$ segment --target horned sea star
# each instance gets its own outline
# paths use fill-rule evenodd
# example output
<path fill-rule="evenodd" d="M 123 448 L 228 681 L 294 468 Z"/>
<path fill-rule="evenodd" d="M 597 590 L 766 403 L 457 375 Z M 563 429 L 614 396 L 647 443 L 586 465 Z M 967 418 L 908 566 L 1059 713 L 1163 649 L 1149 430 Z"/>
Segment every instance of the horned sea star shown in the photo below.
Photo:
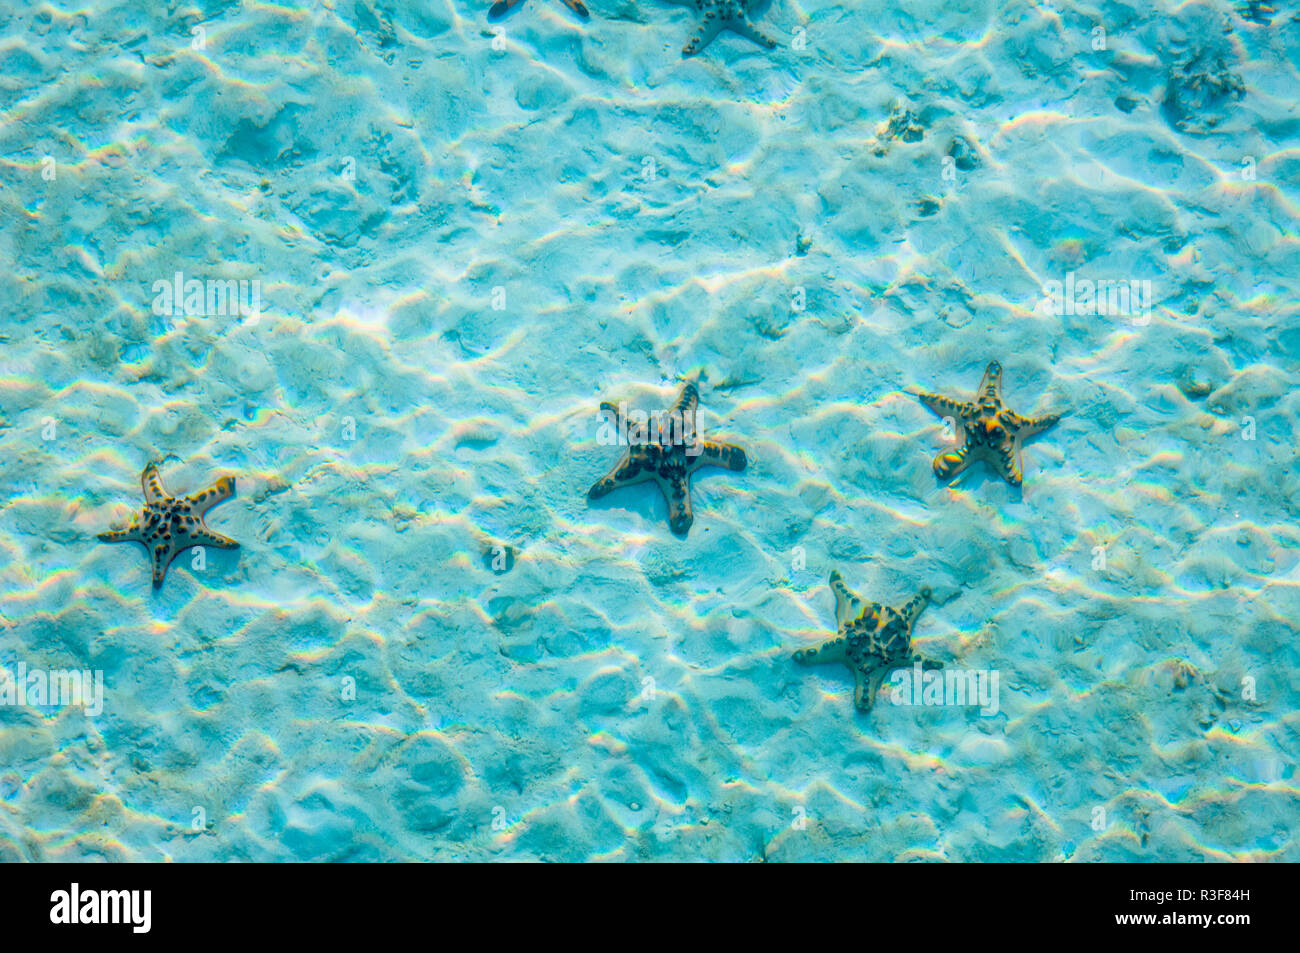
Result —
<path fill-rule="evenodd" d="M 106 542 L 138 541 L 145 546 L 151 556 L 153 587 L 160 588 L 169 564 L 175 556 L 186 549 L 197 546 L 236 549 L 240 547 L 236 541 L 207 529 L 202 517 L 212 507 L 234 495 L 236 481 L 230 476 L 220 478 L 210 487 L 187 497 L 171 497 L 164 489 L 157 465 L 151 462 L 142 472 L 142 483 L 145 505 L 141 513 L 134 515 L 126 529 L 106 531 L 97 535 L 97 539 Z"/>
<path fill-rule="evenodd" d="M 694 381 L 688 381 L 682 387 L 665 423 L 662 414 L 654 432 L 640 433 L 641 428 L 628 420 L 620 409 L 608 402 L 601 402 L 600 410 L 614 418 L 618 434 L 624 436 L 630 446 L 614 468 L 589 489 L 588 499 L 597 499 L 619 488 L 655 480 L 669 505 L 669 524 L 675 533 L 686 535 L 693 521 L 690 497 L 690 476 L 702 466 L 714 466 L 738 472 L 746 469 L 747 459 L 744 450 L 734 445 L 700 440 L 694 423 L 698 403 L 698 387 Z"/>
<path fill-rule="evenodd" d="M 1048 414 L 1037 417 L 1024 417 L 1006 408 L 1001 399 L 1001 365 L 995 361 L 988 363 L 975 402 L 962 402 L 940 395 L 920 394 L 918 399 L 939 416 L 954 419 L 963 436 L 963 447 L 937 455 L 933 462 L 934 471 L 940 479 L 949 479 L 961 473 L 975 460 L 984 459 L 1011 485 L 1018 486 L 1022 483 L 1021 447 L 1025 439 L 1045 430 L 1059 421 L 1060 414 Z"/>
<path fill-rule="evenodd" d="M 862 601 L 846 587 L 840 572 L 832 571 L 829 583 L 835 595 L 837 636 L 818 647 L 800 650 L 794 654 L 795 661 L 805 664 L 841 662 L 853 672 L 855 679 L 854 703 L 858 710 L 865 712 L 871 709 L 880 687 L 891 672 L 920 661 L 924 669 L 941 669 L 943 663 L 921 657 L 911 651 L 911 635 L 916 620 L 931 598 L 931 590 L 926 588 L 898 610 L 873 603 L 858 611 Z"/>
<path fill-rule="evenodd" d="M 683 56 L 691 56 L 708 46 L 717 35 L 725 29 L 743 36 L 768 49 L 776 48 L 777 43 L 758 29 L 748 18 L 748 0 L 669 0 L 680 5 L 694 8 L 699 16 L 697 29 L 683 49 Z"/>

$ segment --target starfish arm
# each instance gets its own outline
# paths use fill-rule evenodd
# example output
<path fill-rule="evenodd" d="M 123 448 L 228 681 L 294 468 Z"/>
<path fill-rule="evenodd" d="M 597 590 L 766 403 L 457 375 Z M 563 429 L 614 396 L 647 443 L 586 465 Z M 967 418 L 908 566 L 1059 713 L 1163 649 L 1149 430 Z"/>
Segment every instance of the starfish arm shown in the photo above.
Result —
<path fill-rule="evenodd" d="M 691 465 L 692 471 L 704 466 L 714 466 L 737 472 L 745 471 L 747 464 L 747 457 L 744 450 L 738 446 L 725 443 L 703 441 L 687 447 L 686 452 L 689 458 L 694 450 L 696 454 Z"/>
<path fill-rule="evenodd" d="M 1012 413 L 1012 421 L 1019 433 L 1021 439 L 1028 438 L 1044 431 L 1059 422 L 1061 415 L 1057 414 L 1047 414 L 1036 417 L 1028 418 Z"/>
<path fill-rule="evenodd" d="M 661 445 L 686 447 L 688 453 L 697 453 L 701 443 L 696 425 L 696 415 L 694 410 L 680 411 L 674 409 L 661 416 L 658 426 L 658 440 Z"/>
<path fill-rule="evenodd" d="M 802 649 L 795 652 L 793 658 L 798 662 L 802 664 L 842 663 L 847 662 L 846 648 L 847 640 L 843 638 L 837 638 L 825 642 L 819 646 Z"/>
<path fill-rule="evenodd" d="M 896 612 L 907 628 L 909 635 L 919 615 L 929 603 L 933 592 L 927 586 Z"/>
<path fill-rule="evenodd" d="M 864 713 L 870 711 L 874 704 L 877 694 L 887 675 L 886 671 L 881 668 L 874 668 L 868 671 L 855 668 L 855 691 L 854 702 L 856 708 Z"/>
<path fill-rule="evenodd" d="M 977 400 L 991 399 L 1001 401 L 1001 390 L 1002 368 L 998 362 L 992 360 L 987 366 L 979 388 Z"/>
<path fill-rule="evenodd" d="M 768 49 L 774 49 L 777 45 L 776 41 L 762 32 L 751 22 L 746 18 L 739 18 L 729 24 L 733 31 Z"/>
<path fill-rule="evenodd" d="M 675 416 L 679 416 L 693 420 L 698 407 L 698 386 L 694 380 L 688 380 L 682 386 L 669 413 Z"/>
<path fill-rule="evenodd" d="M 208 546 L 225 549 L 237 549 L 241 547 L 237 541 L 218 533 L 212 531 L 205 526 L 201 526 L 196 529 L 189 531 L 185 539 L 186 546 Z"/>
<path fill-rule="evenodd" d="M 589 17 L 589 12 L 581 0 L 562 0 L 565 6 L 581 17 L 585 19 Z"/>
<path fill-rule="evenodd" d="M 633 446 L 643 446 L 652 442 L 689 445 L 695 442 L 693 419 L 683 420 L 667 414 L 647 420 L 644 414 L 630 416 L 622 412 L 625 405 L 618 405 L 604 400 L 599 406 L 600 411 L 611 416 L 620 441 L 624 441 Z M 692 426 L 689 434 L 683 430 L 686 424 Z M 665 433 L 665 424 L 668 429 Z"/>
<path fill-rule="evenodd" d="M 523 2 L 523 0 L 497 0 L 490 8 L 488 14 L 488 20 L 495 20 L 503 17 L 509 12 Z"/>
<path fill-rule="evenodd" d="M 608 401 L 602 401 L 599 406 L 600 411 L 611 416 L 615 427 L 618 434 L 625 435 L 629 433 L 628 424 L 626 417 L 621 411 L 618 406 Z"/>
<path fill-rule="evenodd" d="M 144 497 L 147 503 L 157 503 L 167 498 L 167 494 L 162 483 L 158 467 L 155 463 L 149 463 L 143 471 L 141 480 Z"/>
<path fill-rule="evenodd" d="M 831 573 L 829 584 L 835 596 L 835 616 L 837 629 L 841 628 L 847 623 L 857 618 L 860 610 L 861 601 L 846 585 L 841 574 L 836 570 Z"/>
<path fill-rule="evenodd" d="M 973 411 L 971 405 L 940 395 L 924 393 L 918 396 L 922 403 L 938 416 L 958 420 L 971 415 Z"/>
<path fill-rule="evenodd" d="M 635 459 L 630 449 L 610 471 L 588 490 L 588 499 L 596 499 L 602 497 L 616 489 L 645 482 L 655 476 L 655 468 L 640 465 L 639 459 Z"/>
<path fill-rule="evenodd" d="M 669 521 L 671 529 L 679 535 L 686 535 L 693 521 L 693 516 L 690 498 L 689 478 L 685 475 L 679 475 L 668 480 L 660 479 L 658 481 L 669 507 Z"/>
<path fill-rule="evenodd" d="M 125 529 L 111 530 L 99 533 L 96 537 L 100 541 L 113 543 L 131 541 L 143 541 L 140 529 L 137 523 L 134 522 Z"/>
<path fill-rule="evenodd" d="M 715 19 L 709 19 L 700 23 L 696 31 L 685 45 L 682 52 L 683 56 L 692 56 L 704 49 L 721 31 L 723 25 Z"/>
<path fill-rule="evenodd" d="M 935 457 L 933 463 L 934 472 L 938 478 L 946 480 L 955 477 L 966 469 L 972 461 L 972 457 L 966 446 L 957 450 L 944 453 Z"/>
<path fill-rule="evenodd" d="M 233 496 L 235 491 L 235 480 L 231 477 L 224 477 L 215 482 L 211 487 L 185 498 L 186 502 L 192 507 L 195 515 L 201 516 L 214 506 Z"/>
<path fill-rule="evenodd" d="M 991 451 L 989 459 L 999 474 L 1010 484 L 1014 486 L 1020 486 L 1024 477 L 1020 462 L 1019 441 L 1015 440 L 1006 440 Z"/>
<path fill-rule="evenodd" d="M 160 587 L 164 580 L 167 568 L 172 560 L 179 551 L 162 543 L 156 543 L 150 549 L 152 572 L 152 582 L 155 589 Z"/>

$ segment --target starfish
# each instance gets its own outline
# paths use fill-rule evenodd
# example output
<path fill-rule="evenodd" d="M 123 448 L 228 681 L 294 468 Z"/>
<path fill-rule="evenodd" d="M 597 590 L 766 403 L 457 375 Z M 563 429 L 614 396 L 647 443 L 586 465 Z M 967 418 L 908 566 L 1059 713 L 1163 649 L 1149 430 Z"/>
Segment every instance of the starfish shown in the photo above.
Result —
<path fill-rule="evenodd" d="M 499 20 L 512 10 L 523 3 L 523 0 L 496 0 L 489 10 L 488 15 L 489 20 Z M 581 0 L 561 0 L 565 6 L 584 19 L 589 18 L 589 12 Z"/>
<path fill-rule="evenodd" d="M 799 650 L 794 655 L 795 660 L 804 664 L 841 662 L 853 672 L 855 679 L 854 703 L 858 710 L 866 712 L 871 709 L 880 687 L 891 672 L 920 661 L 924 669 L 941 669 L 943 663 L 921 657 L 911 651 L 911 634 L 916 620 L 931 598 L 931 589 L 925 588 L 901 608 L 896 610 L 874 602 L 858 611 L 862 601 L 848 589 L 839 571 L 832 571 L 829 583 L 835 595 L 837 636 L 816 648 Z"/>
<path fill-rule="evenodd" d="M 138 541 L 145 546 L 151 556 L 153 585 L 155 589 L 161 586 L 168 566 L 175 556 L 186 549 L 197 546 L 237 549 L 240 545 L 232 539 L 209 530 L 203 522 L 203 516 L 209 509 L 234 495 L 236 481 L 231 477 L 223 477 L 207 489 L 186 497 L 171 497 L 162 485 L 157 464 L 149 463 L 141 474 L 145 505 L 142 512 L 133 516 L 127 528 L 99 533 L 96 538 L 104 542 Z"/>
<path fill-rule="evenodd" d="M 776 48 L 777 43 L 754 26 L 748 17 L 748 0 L 668 0 L 684 6 L 693 7 L 699 15 L 698 27 L 683 49 L 682 56 L 691 56 L 703 50 L 724 29 L 741 35 L 768 49 Z"/>
<path fill-rule="evenodd" d="M 1006 408 L 1001 399 L 1001 365 L 995 361 L 988 363 L 975 402 L 960 402 L 940 395 L 920 394 L 919 399 L 930 409 L 941 417 L 952 418 L 961 427 L 964 437 L 963 445 L 959 450 L 942 453 L 933 460 L 933 468 L 938 477 L 945 480 L 956 476 L 976 460 L 985 459 L 1011 485 L 1018 486 L 1022 483 L 1021 448 L 1024 440 L 1045 430 L 1059 421 L 1061 414 L 1048 414 L 1037 417 L 1024 417 Z"/>
<path fill-rule="evenodd" d="M 683 385 L 665 422 L 661 413 L 654 429 L 628 420 L 625 410 L 607 402 L 600 403 L 600 410 L 614 418 L 619 442 L 628 444 L 628 450 L 610 472 L 589 489 L 588 499 L 598 499 L 616 489 L 652 480 L 656 482 L 668 502 L 670 526 L 675 533 L 685 535 L 693 522 L 690 494 L 690 476 L 702 466 L 715 466 L 738 472 L 745 470 L 748 461 L 743 449 L 735 445 L 699 440 L 695 425 L 698 396 L 698 385 L 693 379 Z"/>

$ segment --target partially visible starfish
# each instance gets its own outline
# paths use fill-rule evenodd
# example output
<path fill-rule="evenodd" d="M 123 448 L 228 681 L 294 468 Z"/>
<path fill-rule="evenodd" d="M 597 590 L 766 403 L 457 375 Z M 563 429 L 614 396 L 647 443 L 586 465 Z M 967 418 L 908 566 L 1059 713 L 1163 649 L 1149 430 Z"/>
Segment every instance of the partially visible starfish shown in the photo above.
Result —
<path fill-rule="evenodd" d="M 600 410 L 612 416 L 621 442 L 629 443 L 628 449 L 613 469 L 589 489 L 588 499 L 597 499 L 616 489 L 652 480 L 657 483 L 669 505 L 669 523 L 675 533 L 686 535 L 693 521 L 690 497 L 690 476 L 702 466 L 715 466 L 738 472 L 746 469 L 747 459 L 744 450 L 734 445 L 700 440 L 694 423 L 698 402 L 698 388 L 694 380 L 685 382 L 665 422 L 661 414 L 657 427 L 640 427 L 634 422 L 629 422 L 620 409 L 608 402 L 601 402 Z"/>
<path fill-rule="evenodd" d="M 940 479 L 949 479 L 959 474 L 977 459 L 985 459 L 1010 485 L 1019 486 L 1022 482 L 1021 446 L 1024 440 L 1045 430 L 1059 421 L 1061 414 L 1048 414 L 1037 417 L 1024 417 L 1006 408 L 1001 399 L 1001 365 L 995 361 L 988 363 L 975 402 L 960 402 L 940 395 L 919 394 L 919 399 L 940 417 L 953 418 L 963 434 L 963 446 L 958 450 L 937 455 L 933 462 L 934 471 Z"/>
<path fill-rule="evenodd" d="M 924 669 L 942 669 L 943 663 L 921 657 L 911 651 L 911 634 L 916 620 L 931 598 L 931 589 L 923 588 L 917 596 L 897 610 L 874 603 L 859 610 L 862 601 L 848 589 L 839 571 L 833 571 L 828 579 L 836 600 L 837 636 L 818 647 L 800 650 L 793 655 L 802 664 L 843 663 L 853 672 L 855 679 L 854 703 L 858 710 L 865 712 L 871 709 L 880 687 L 891 672 L 920 661 Z"/>
<path fill-rule="evenodd" d="M 151 556 L 153 587 L 160 588 L 169 564 L 175 556 L 186 549 L 197 546 L 237 549 L 240 545 L 232 539 L 209 530 L 203 522 L 203 516 L 212 507 L 234 495 L 236 481 L 231 477 L 223 477 L 207 489 L 186 497 L 173 497 L 168 495 L 162 484 L 157 465 L 151 462 L 143 471 L 142 482 L 145 504 L 142 512 L 133 516 L 127 528 L 99 533 L 96 538 L 105 542 L 137 541 L 145 546 Z"/>
<path fill-rule="evenodd" d="M 498 20 L 505 16 L 511 10 L 523 3 L 523 0 L 498 0 L 490 8 L 488 14 L 489 20 Z M 589 12 L 581 0 L 560 0 L 572 11 L 584 19 L 589 18 Z"/>
<path fill-rule="evenodd" d="M 768 49 L 776 48 L 777 43 L 754 26 L 748 17 L 748 0 L 668 0 L 680 5 L 694 8 L 699 15 L 699 22 L 696 30 L 683 49 L 683 56 L 691 56 L 705 48 L 724 29 L 737 33 Z"/>

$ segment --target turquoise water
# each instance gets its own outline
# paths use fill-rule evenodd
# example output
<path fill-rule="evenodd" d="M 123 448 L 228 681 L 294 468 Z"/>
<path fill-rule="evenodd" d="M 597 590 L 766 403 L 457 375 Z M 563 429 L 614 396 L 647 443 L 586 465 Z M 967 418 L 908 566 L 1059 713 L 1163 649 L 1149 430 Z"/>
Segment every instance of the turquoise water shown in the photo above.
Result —
<path fill-rule="evenodd" d="M 555 0 L 531 0 L 495 21 L 484 2 L 199 3 L 145 13 L 140 3 L 0 4 L 0 474 L 0 669 L 100 673 L 102 706 L 0 698 L 0 857 L 10 860 L 1297 860 L 1297 679 L 1300 204 L 1300 17 L 1287 5 L 949 2 L 813 4 L 774 0 L 750 16 L 775 49 L 730 31 L 684 59 L 696 10 L 647 0 L 593 0 L 585 21 Z M 835 636 L 834 570 L 865 600 L 896 608 L 929 587 L 911 647 L 949 670 L 998 675 L 997 706 L 895 704 L 896 674 L 867 713 L 855 710 L 852 671 L 793 659 Z M 673 533 L 666 498 L 652 482 L 586 499 L 624 451 L 603 439 L 602 400 L 651 413 L 670 406 L 684 379 L 698 381 L 700 432 L 744 449 L 745 470 L 701 469 L 688 534 Z M 988 362 L 1001 362 L 1006 407 L 1063 418 L 1024 444 L 1021 487 L 980 461 L 949 482 L 931 469 L 957 433 L 918 394 L 972 401 Z M 233 476 L 237 491 L 205 518 L 241 548 L 182 552 L 155 590 L 145 548 L 95 540 L 142 509 L 141 471 L 153 460 L 178 498 Z"/>

